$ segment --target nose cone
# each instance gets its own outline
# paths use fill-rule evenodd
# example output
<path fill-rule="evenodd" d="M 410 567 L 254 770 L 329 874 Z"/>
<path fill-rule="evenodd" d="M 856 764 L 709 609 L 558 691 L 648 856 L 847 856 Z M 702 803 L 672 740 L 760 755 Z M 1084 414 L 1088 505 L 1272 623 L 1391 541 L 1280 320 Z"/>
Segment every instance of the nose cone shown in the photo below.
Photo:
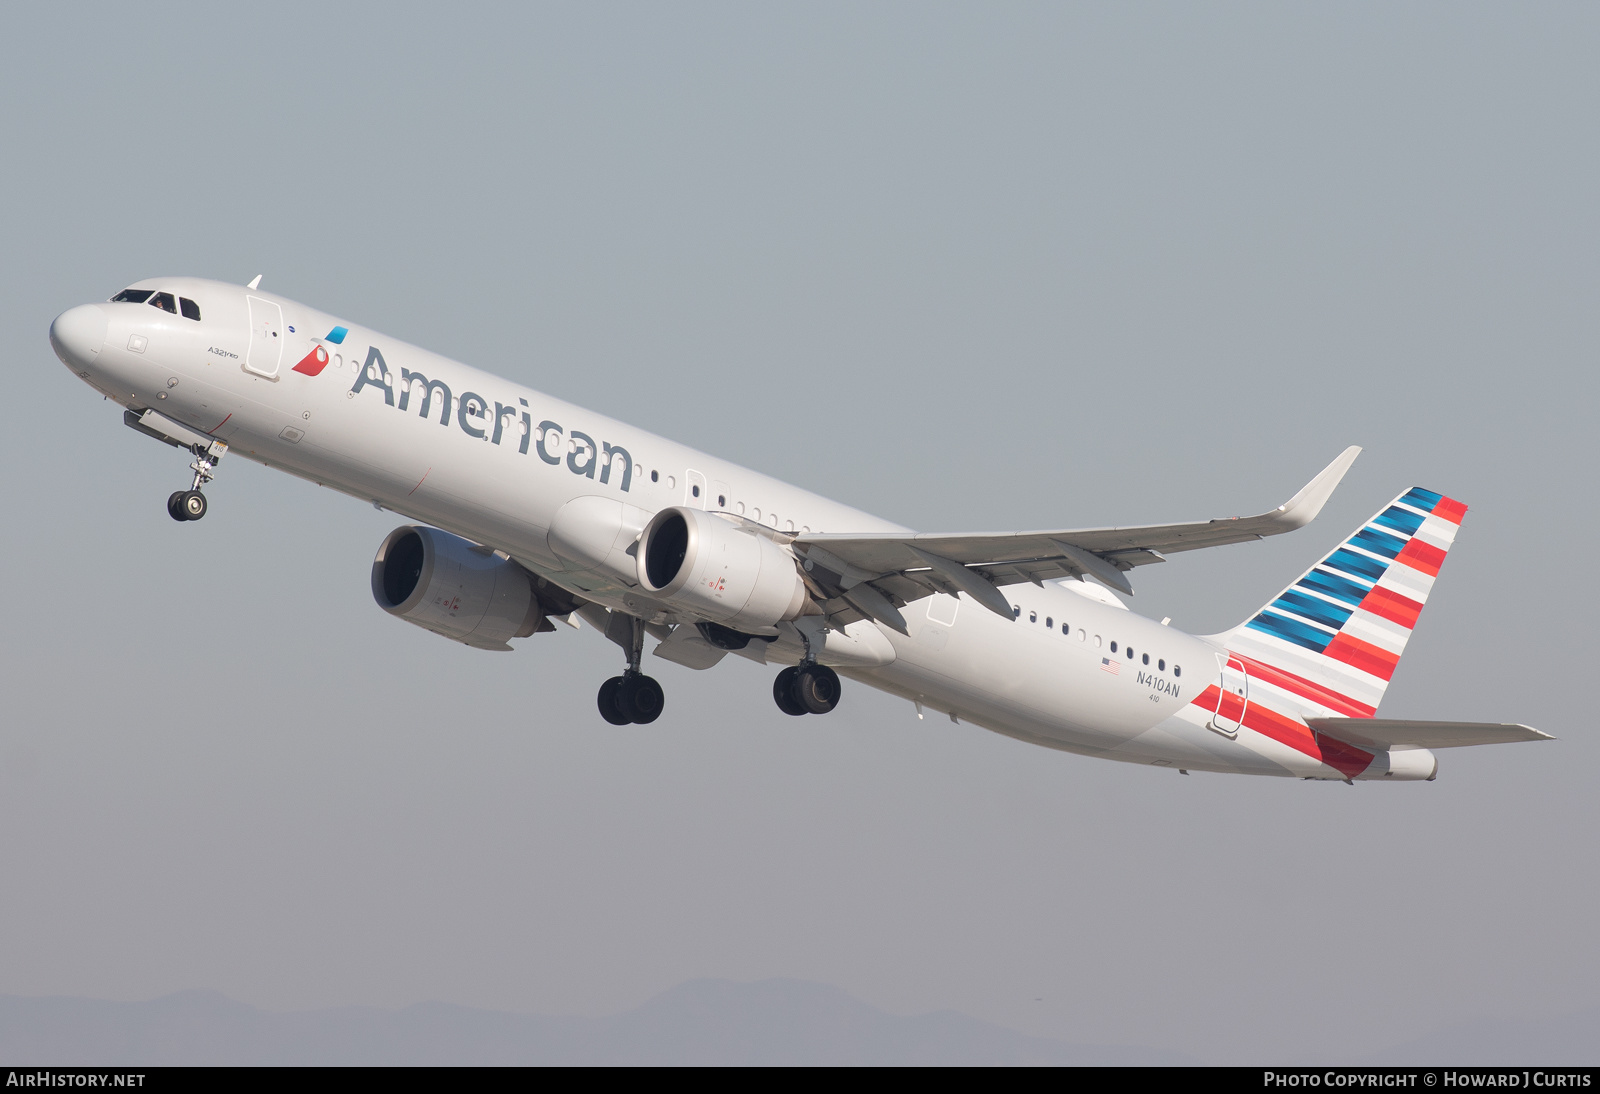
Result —
<path fill-rule="evenodd" d="M 70 368 L 77 370 L 88 368 L 95 360 L 105 341 L 108 324 L 106 313 L 98 305 L 86 304 L 65 311 L 55 319 L 50 328 L 50 341 L 59 358 Z"/>

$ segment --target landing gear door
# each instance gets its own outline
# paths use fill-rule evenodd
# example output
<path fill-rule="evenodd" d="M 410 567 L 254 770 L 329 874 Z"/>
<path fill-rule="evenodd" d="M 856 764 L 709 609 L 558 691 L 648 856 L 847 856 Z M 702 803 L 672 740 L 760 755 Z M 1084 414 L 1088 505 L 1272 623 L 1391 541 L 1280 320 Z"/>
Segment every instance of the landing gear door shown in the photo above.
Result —
<path fill-rule="evenodd" d="M 1237 734 L 1244 720 L 1248 702 L 1248 675 L 1244 664 L 1237 658 L 1229 656 L 1221 667 L 1218 699 L 1210 727 L 1215 730 L 1231 737 Z"/>
<path fill-rule="evenodd" d="M 280 306 L 275 302 L 253 296 L 247 296 L 251 333 L 244 366 L 245 370 L 266 378 L 277 377 L 284 342 L 283 317 Z"/>

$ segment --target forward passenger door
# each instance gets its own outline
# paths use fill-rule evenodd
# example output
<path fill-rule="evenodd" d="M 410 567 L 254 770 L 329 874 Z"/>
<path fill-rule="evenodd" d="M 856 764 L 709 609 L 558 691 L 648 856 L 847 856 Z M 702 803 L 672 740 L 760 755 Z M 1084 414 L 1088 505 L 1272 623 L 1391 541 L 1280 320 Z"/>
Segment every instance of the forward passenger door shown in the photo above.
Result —
<path fill-rule="evenodd" d="M 281 307 L 275 302 L 253 296 L 247 296 L 251 331 L 244 367 L 247 371 L 266 378 L 276 378 L 284 346 L 284 323 Z"/>

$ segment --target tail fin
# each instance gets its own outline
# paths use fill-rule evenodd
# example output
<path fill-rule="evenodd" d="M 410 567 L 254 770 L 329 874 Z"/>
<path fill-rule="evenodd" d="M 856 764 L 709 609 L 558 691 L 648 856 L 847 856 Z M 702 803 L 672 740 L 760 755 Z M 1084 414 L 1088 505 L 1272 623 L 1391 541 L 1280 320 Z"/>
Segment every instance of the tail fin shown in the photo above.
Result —
<path fill-rule="evenodd" d="M 1247 622 L 1219 637 L 1246 664 L 1249 675 L 1271 684 L 1298 700 L 1304 712 L 1370 718 L 1374 715 L 1466 511 L 1466 505 L 1418 486 L 1397 498 Z"/>

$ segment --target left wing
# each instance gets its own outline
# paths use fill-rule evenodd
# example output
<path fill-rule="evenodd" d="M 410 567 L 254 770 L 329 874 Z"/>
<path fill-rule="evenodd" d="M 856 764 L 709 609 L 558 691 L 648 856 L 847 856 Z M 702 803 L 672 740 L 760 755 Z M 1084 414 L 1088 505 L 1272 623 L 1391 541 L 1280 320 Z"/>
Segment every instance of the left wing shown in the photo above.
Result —
<path fill-rule="evenodd" d="M 1253 540 L 1298 529 L 1315 517 L 1361 450 L 1351 445 L 1286 503 L 1262 514 L 1192 523 L 1003 533 L 950 533 L 804 534 L 793 539 L 792 548 L 802 558 L 808 584 L 835 627 L 867 616 L 906 634 L 906 623 L 897 608 L 936 592 L 965 593 L 1008 619 L 1013 609 L 997 587 L 1060 578 L 1090 576 L 1128 595 L 1134 591 L 1124 573 L 1136 566 L 1164 561 L 1164 554 Z"/>

